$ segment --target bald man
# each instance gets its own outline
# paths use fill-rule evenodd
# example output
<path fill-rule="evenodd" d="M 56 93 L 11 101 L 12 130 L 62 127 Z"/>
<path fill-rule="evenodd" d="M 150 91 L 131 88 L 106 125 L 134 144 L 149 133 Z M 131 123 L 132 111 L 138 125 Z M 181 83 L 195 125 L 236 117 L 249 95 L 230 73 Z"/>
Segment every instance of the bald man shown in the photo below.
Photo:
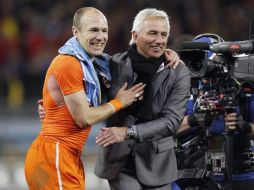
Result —
<path fill-rule="evenodd" d="M 92 125 L 107 118 L 119 110 L 128 106 L 138 99 L 142 94 L 144 85 L 140 83 L 128 89 L 126 82 L 122 87 L 114 98 L 107 103 L 101 105 L 101 88 L 100 83 L 107 85 L 111 79 L 108 64 L 109 55 L 103 54 L 108 38 L 108 27 L 107 20 L 103 14 L 97 9 L 90 7 L 78 9 L 74 16 L 72 29 L 73 35 L 59 50 L 59 53 L 53 60 L 48 69 L 45 79 L 43 89 L 43 103 L 46 113 L 45 118 L 43 119 L 41 131 L 28 150 L 25 163 L 25 176 L 30 190 L 48 189 L 53 190 L 72 189 L 70 190 L 85 189 L 85 178 L 83 166 L 80 156 L 84 145 L 88 137 Z"/>

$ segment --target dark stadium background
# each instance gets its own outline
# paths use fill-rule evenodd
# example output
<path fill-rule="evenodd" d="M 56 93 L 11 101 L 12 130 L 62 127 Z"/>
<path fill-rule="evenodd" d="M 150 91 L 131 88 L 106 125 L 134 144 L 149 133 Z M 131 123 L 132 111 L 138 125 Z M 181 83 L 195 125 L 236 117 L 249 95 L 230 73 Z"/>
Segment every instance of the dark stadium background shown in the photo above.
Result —
<path fill-rule="evenodd" d="M 24 190 L 28 189 L 25 182 L 23 169 L 26 150 L 40 129 L 40 124 L 37 113 L 37 100 L 41 98 L 41 92 L 44 76 L 51 59 L 56 55 L 58 49 L 71 35 L 72 16 L 77 9 L 84 6 L 93 6 L 99 9 L 105 14 L 108 19 L 109 27 L 109 41 L 105 51 L 110 54 L 123 51 L 127 48 L 130 37 L 131 24 L 136 13 L 143 8 L 152 7 L 165 10 L 171 16 L 171 27 L 169 43 L 169 47 L 173 49 L 179 49 L 179 42 L 185 40 L 189 40 L 194 36 L 201 33 L 209 32 L 217 34 L 228 41 L 245 40 L 249 39 L 249 25 L 251 20 L 254 20 L 254 0 L 248 0 L 139 0 L 22 0 L 0 0 L 0 190 Z M 85 163 L 87 183 L 87 190 L 104 190 L 108 189 L 106 181 L 96 178 L 93 173 L 94 164 L 97 148 L 95 144 L 95 135 L 98 130 L 98 126 L 93 129 L 89 138 L 83 154 L 83 159 Z"/>

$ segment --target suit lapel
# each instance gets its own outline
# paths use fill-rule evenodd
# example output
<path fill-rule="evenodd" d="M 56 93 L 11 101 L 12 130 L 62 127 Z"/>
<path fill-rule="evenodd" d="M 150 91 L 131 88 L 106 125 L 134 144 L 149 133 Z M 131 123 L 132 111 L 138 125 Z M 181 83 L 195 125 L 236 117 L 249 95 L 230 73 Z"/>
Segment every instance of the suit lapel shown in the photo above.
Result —
<path fill-rule="evenodd" d="M 122 73 L 124 77 L 126 82 L 128 82 L 128 86 L 130 87 L 131 85 L 132 87 L 137 76 L 136 75 L 135 76 L 131 65 L 131 61 L 129 57 L 127 57 L 127 61 L 125 62 L 124 63 L 122 69 Z"/>
<path fill-rule="evenodd" d="M 153 98 L 154 98 L 162 84 L 165 79 L 171 72 L 171 70 L 169 69 L 163 69 L 163 70 L 157 73 L 156 74 L 153 81 L 152 86 L 153 84 L 152 88 L 154 89 L 153 92 Z"/>

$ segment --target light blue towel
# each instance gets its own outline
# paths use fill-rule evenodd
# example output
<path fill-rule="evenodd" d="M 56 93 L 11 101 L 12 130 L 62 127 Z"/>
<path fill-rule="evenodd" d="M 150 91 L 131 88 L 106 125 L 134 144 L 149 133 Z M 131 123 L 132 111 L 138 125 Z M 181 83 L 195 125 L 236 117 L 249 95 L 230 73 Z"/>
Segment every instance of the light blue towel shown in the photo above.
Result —
<path fill-rule="evenodd" d="M 97 75 L 99 75 L 103 76 L 106 80 L 111 81 L 111 76 L 109 68 L 109 55 L 105 54 L 96 57 L 94 63 L 98 66 L 94 67 L 94 66 L 85 50 L 82 47 L 78 41 L 75 37 L 71 37 L 58 51 L 60 54 L 64 54 L 71 55 L 79 59 L 82 67 L 83 73 L 83 79 L 85 82 L 86 86 L 85 91 L 87 98 L 88 101 L 91 106 L 96 106 L 100 104 L 101 102 L 101 90 L 99 80 Z"/>

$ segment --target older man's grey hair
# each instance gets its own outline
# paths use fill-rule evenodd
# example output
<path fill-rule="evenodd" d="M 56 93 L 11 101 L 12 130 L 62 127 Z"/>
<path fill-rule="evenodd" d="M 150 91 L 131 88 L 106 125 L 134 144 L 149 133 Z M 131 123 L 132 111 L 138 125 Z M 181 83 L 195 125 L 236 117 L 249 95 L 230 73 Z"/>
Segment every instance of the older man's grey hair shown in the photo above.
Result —
<path fill-rule="evenodd" d="M 153 8 L 147 8 L 142 10 L 136 15 L 136 16 L 133 22 L 132 30 L 130 31 L 140 32 L 143 26 L 143 24 L 146 18 L 150 16 L 154 16 L 163 18 L 165 19 L 168 26 L 168 29 L 170 29 L 169 17 L 165 11 L 160 10 Z M 132 38 L 129 44 L 130 45 L 132 45 L 134 43 L 134 39 Z"/>

